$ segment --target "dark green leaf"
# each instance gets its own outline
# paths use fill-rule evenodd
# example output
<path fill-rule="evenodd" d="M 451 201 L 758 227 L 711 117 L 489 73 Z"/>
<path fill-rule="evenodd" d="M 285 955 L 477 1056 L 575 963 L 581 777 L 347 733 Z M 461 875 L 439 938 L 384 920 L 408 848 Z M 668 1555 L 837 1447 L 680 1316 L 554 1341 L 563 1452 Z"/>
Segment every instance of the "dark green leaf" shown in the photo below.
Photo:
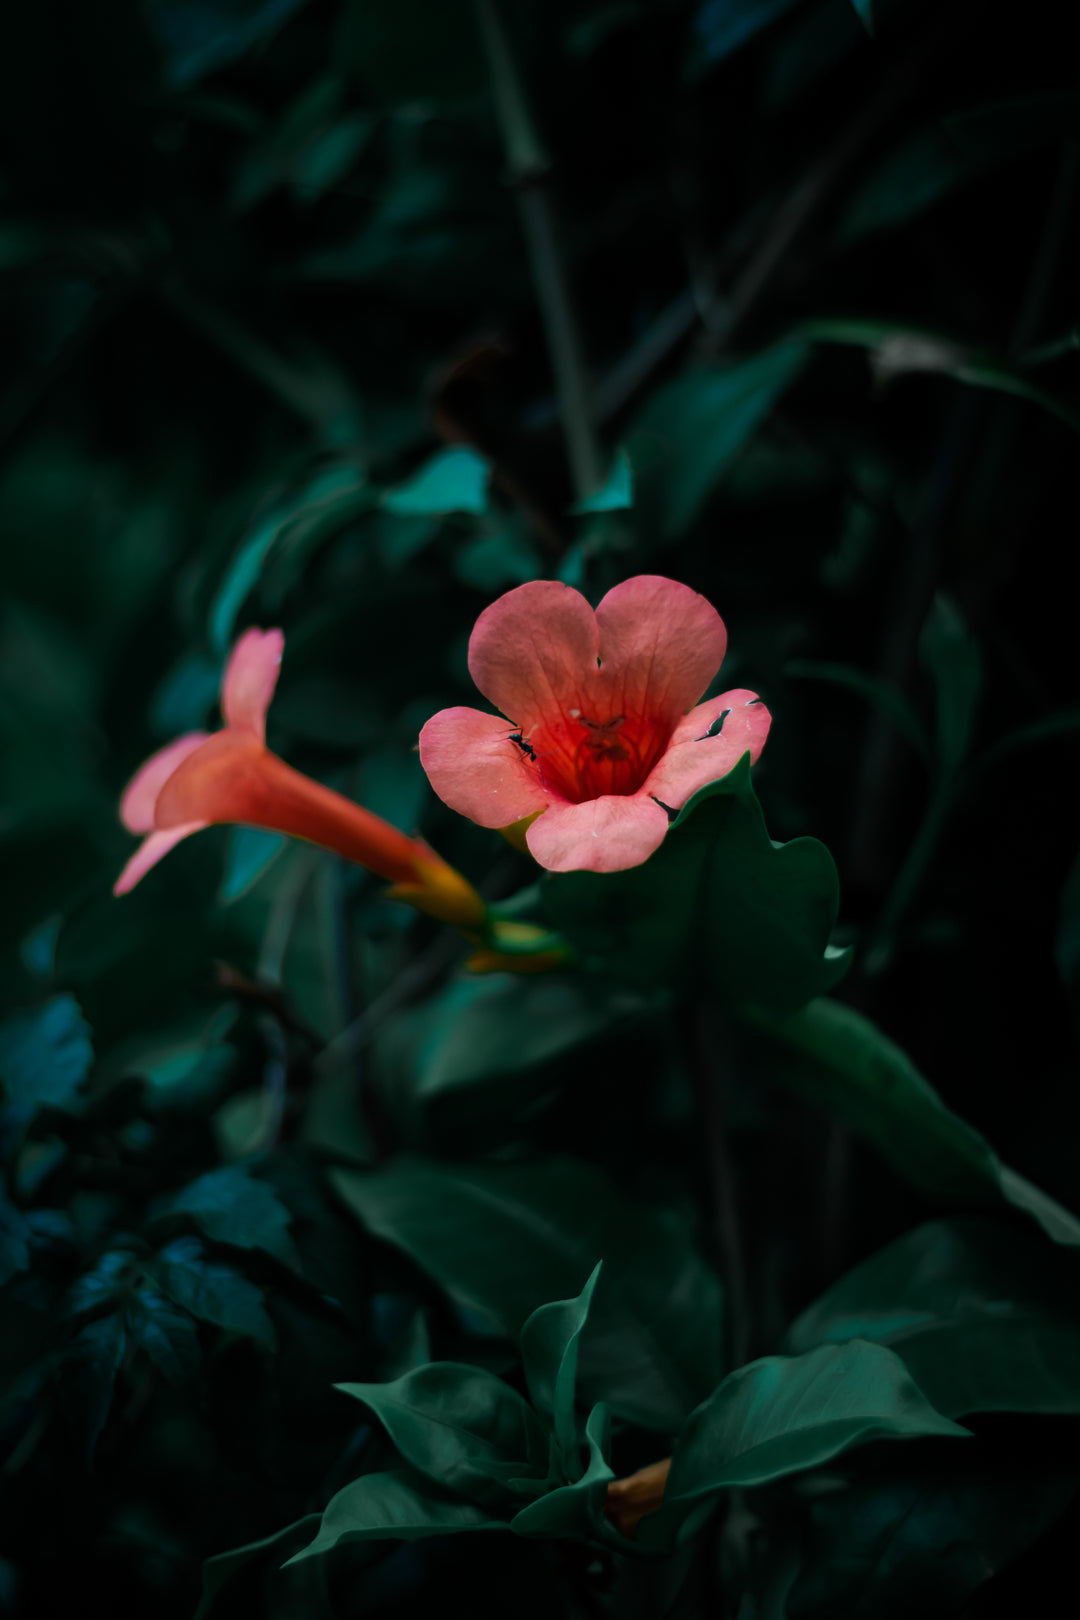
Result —
<path fill-rule="evenodd" d="M 548 1464 L 546 1432 L 526 1401 L 505 1382 L 482 1368 L 447 1362 L 430 1362 L 387 1384 L 344 1383 L 335 1387 L 363 1402 L 377 1416 L 406 1462 L 450 1493 L 498 1512 L 523 1492 L 510 1489 L 514 1480 L 543 1480 Z"/>
<path fill-rule="evenodd" d="M 870 1440 L 964 1435 L 968 1432 L 933 1409 L 895 1353 L 867 1340 L 855 1340 L 843 1345 L 828 1345 L 795 1357 L 769 1356 L 737 1370 L 691 1415 L 676 1441 L 662 1507 L 642 1520 L 638 1539 L 645 1550 L 661 1550 L 687 1519 L 696 1504 L 734 1486 L 760 1486 L 815 1467 Z"/>
<path fill-rule="evenodd" d="M 1080 1220 L 1004 1164 L 978 1132 L 950 1110 L 905 1054 L 866 1017 L 839 1003 L 821 998 L 786 1022 L 754 1018 L 753 1027 L 767 1039 L 762 1053 L 771 1073 L 811 1101 L 842 1118 L 870 1139 L 900 1174 L 929 1195 L 950 1200 L 1004 1201 L 1030 1215 L 1056 1243 L 1080 1246 Z"/>
<path fill-rule="evenodd" d="M 808 351 L 804 343 L 787 342 L 723 369 L 692 369 L 654 393 L 632 426 L 631 453 L 641 476 L 657 483 L 658 520 L 662 536 L 669 539 L 686 531 L 734 456 L 747 442 L 803 368 Z"/>
<path fill-rule="evenodd" d="M 888 715 L 924 760 L 929 761 L 930 747 L 925 728 L 913 706 L 898 688 L 879 678 L 850 665 L 797 658 L 786 664 L 784 673 L 791 678 L 826 682 L 848 689 L 876 706 Z"/>
<path fill-rule="evenodd" d="M 29 1229 L 22 1213 L 11 1203 L 0 1186 L 0 1288 L 18 1272 L 26 1270 L 29 1265 Z"/>
<path fill-rule="evenodd" d="M 943 593 L 937 593 L 923 627 L 919 647 L 921 660 L 932 676 L 936 687 L 938 748 L 942 768 L 947 772 L 957 769 L 968 752 L 982 680 L 982 660 L 977 643 L 955 605 Z"/>
<path fill-rule="evenodd" d="M 939 1411 L 953 1417 L 988 1411 L 1080 1414 L 1080 1319 L 1074 1305 L 1080 1294 L 1080 1260 L 1046 1244 L 1036 1236 L 986 1218 L 934 1221 L 901 1238 L 848 1273 L 797 1319 L 789 1333 L 789 1347 L 799 1353 L 820 1344 L 858 1338 L 886 1344 L 902 1358 L 914 1379 Z"/>
<path fill-rule="evenodd" d="M 587 1465 L 579 1478 L 546 1493 L 520 1510 L 511 1521 L 511 1529 L 518 1535 L 537 1538 L 599 1540 L 617 1544 L 619 1538 L 603 1516 L 608 1484 L 615 1477 L 609 1461 L 611 1425 L 607 1407 L 601 1402 L 591 1412 L 585 1426 L 585 1439 L 588 1451 Z"/>
<path fill-rule="evenodd" d="M 272 865 L 289 843 L 285 836 L 252 827 L 235 827 L 231 833 L 220 893 L 222 903 L 229 903 L 244 896 Z"/>
<path fill-rule="evenodd" d="M 238 58 L 284 24 L 306 0 L 149 0 L 148 13 L 164 54 L 167 77 L 174 86 L 181 87 L 192 84 L 218 68 Z"/>
<path fill-rule="evenodd" d="M 610 472 L 603 486 L 594 494 L 576 503 L 571 509 L 574 515 L 630 509 L 633 505 L 633 469 L 625 448 L 619 447 L 616 451 Z"/>
<path fill-rule="evenodd" d="M 462 512 L 480 513 L 485 510 L 487 485 L 490 469 L 487 462 L 474 451 L 464 446 L 454 446 L 438 452 L 420 467 L 407 482 L 385 492 L 380 499 L 384 510 L 403 515 L 423 515 Z"/>
<path fill-rule="evenodd" d="M 523 1081 L 534 1070 L 545 1070 L 537 1082 L 551 1090 L 551 1066 L 580 1047 L 599 1040 L 609 1031 L 629 1029 L 651 1011 L 649 996 L 622 986 L 596 985 L 567 974 L 520 978 L 500 975 L 461 977 L 417 1009 L 408 1020 L 389 1021 L 374 1042 L 373 1061 L 383 1092 L 411 1141 L 427 1145 L 428 1133 L 444 1118 L 462 1121 L 465 1130 L 474 1110 L 481 1115 L 489 1108 L 492 1084 L 500 1080 L 511 1081 L 523 1100 L 531 1096 Z"/>
<path fill-rule="evenodd" d="M 598 1262 L 577 1298 L 554 1302 L 538 1307 L 527 1319 L 521 1331 L 521 1353 L 530 1394 L 535 1405 L 553 1419 L 555 1436 L 564 1476 L 572 1480 L 576 1476 L 579 1450 L 579 1437 L 576 1404 L 577 1371 L 581 1336 L 589 1316 L 592 1298 L 603 1262 Z"/>
<path fill-rule="evenodd" d="M 751 40 L 763 29 L 792 9 L 800 0 L 703 0 L 695 16 L 687 73 L 691 79 L 699 78 Z"/>
<path fill-rule="evenodd" d="M 192 1381 L 199 1369 L 201 1356 L 196 1328 L 190 1316 L 155 1290 L 144 1287 L 139 1289 L 131 1314 L 132 1336 L 169 1382 L 179 1385 Z"/>
<path fill-rule="evenodd" d="M 175 1240 L 159 1252 L 155 1266 L 155 1273 L 163 1289 L 190 1314 L 229 1332 L 246 1335 L 270 1351 L 275 1347 L 276 1339 L 273 1325 L 265 1309 L 260 1289 L 225 1265 L 208 1259 L 198 1238 L 187 1237 Z"/>
<path fill-rule="evenodd" d="M 203 1566 L 202 1596 L 193 1620 L 209 1620 L 216 1610 L 222 1617 L 228 1614 L 228 1597 L 232 1578 L 253 1563 L 268 1563 L 267 1554 L 272 1554 L 275 1565 L 280 1563 L 282 1554 L 292 1552 L 317 1530 L 322 1515 L 313 1513 L 264 1538 L 213 1556 Z M 217 1598 L 226 1588 L 226 1599 L 219 1608 Z"/>
<path fill-rule="evenodd" d="M 419 1472 L 405 1468 L 361 1476 L 339 1491 L 325 1508 L 316 1540 L 288 1561 L 288 1565 L 328 1551 L 342 1543 L 357 1541 L 395 1539 L 408 1541 L 466 1531 L 506 1529 L 506 1520 L 491 1517 L 487 1510 L 438 1490 Z"/>
<path fill-rule="evenodd" d="M 110 1410 L 116 1378 L 127 1344 L 127 1335 L 122 1313 L 116 1312 L 93 1320 L 76 1335 L 69 1351 L 72 1385 L 71 1393 L 79 1404 L 78 1415 L 88 1455 L 92 1455 Z"/>
<path fill-rule="evenodd" d="M 579 1353 L 579 1384 L 585 1402 L 604 1398 L 619 1416 L 661 1431 L 674 1429 L 718 1375 L 720 1297 L 717 1282 L 697 1251 L 682 1216 L 628 1199 L 597 1169 L 563 1157 L 500 1165 L 453 1164 L 402 1157 L 377 1172 L 334 1170 L 330 1178 L 342 1199 L 372 1233 L 402 1248 L 459 1303 L 495 1319 L 510 1337 L 519 1333 L 527 1316 L 542 1303 L 571 1296 L 601 1258 L 605 1262 Z"/>
<path fill-rule="evenodd" d="M 261 1248 L 292 1267 L 296 1264 L 296 1252 L 288 1231 L 292 1216 L 267 1184 L 251 1177 L 243 1169 L 229 1167 L 209 1172 L 163 1201 L 158 1210 L 161 1215 L 185 1215 L 193 1220 L 205 1236 L 217 1242 L 241 1248 Z"/>
<path fill-rule="evenodd" d="M 89 1030 L 73 995 L 57 995 L 37 1009 L 10 1017 L 0 1027 L 0 1080 L 10 1101 L 28 1107 L 45 1104 L 63 1107 L 72 1101 L 90 1070 L 93 1059 Z"/>
<path fill-rule="evenodd" d="M 926 1464 L 857 1476 L 812 1501 L 802 1569 L 786 1609 L 792 1620 L 905 1620 L 913 1615 L 940 1620 L 966 1612 L 966 1600 L 1044 1532 L 1064 1508 L 1080 1482 L 1080 1471 L 1069 1458 L 1033 1462 L 995 1456 L 987 1447 L 974 1463 L 956 1451 L 933 1466 Z"/>
<path fill-rule="evenodd" d="M 645 865 L 615 874 L 572 873 L 555 875 L 546 884 L 546 901 L 553 923 L 589 965 L 636 981 L 677 983 L 681 991 L 702 982 L 730 1004 L 792 1011 L 837 982 L 846 967 L 848 954 L 828 945 L 838 906 L 838 881 L 832 858 L 821 842 L 804 836 L 781 846 L 770 840 L 750 779 L 748 755 L 727 776 L 697 792 L 679 814 L 660 849 Z"/>

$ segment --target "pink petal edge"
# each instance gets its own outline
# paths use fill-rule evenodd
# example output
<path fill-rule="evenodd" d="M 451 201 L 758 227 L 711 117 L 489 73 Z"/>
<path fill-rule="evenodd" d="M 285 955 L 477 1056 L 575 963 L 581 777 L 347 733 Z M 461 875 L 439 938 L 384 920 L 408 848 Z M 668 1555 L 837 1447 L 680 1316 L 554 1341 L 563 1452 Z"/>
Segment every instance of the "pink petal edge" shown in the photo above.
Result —
<path fill-rule="evenodd" d="M 627 796 L 607 795 L 577 804 L 561 803 L 553 806 L 527 829 L 526 842 L 534 858 L 547 870 L 562 872 L 576 870 L 613 872 L 635 867 L 647 860 L 661 844 L 670 822 L 664 810 L 643 792 Z"/>
<path fill-rule="evenodd" d="M 136 833 L 150 832 L 154 827 L 154 808 L 161 789 L 182 762 L 205 741 L 209 734 L 205 732 L 189 732 L 154 753 L 139 769 L 132 778 L 123 793 L 120 806 L 120 817 L 127 830 Z"/>
<path fill-rule="evenodd" d="M 266 714 L 277 684 L 284 647 L 284 634 L 279 628 L 265 631 L 252 627 L 240 637 L 232 651 L 223 678 L 221 698 L 222 711 L 227 728 L 252 732 L 260 742 L 265 741 L 265 724 Z"/>
<path fill-rule="evenodd" d="M 631 715 L 653 714 L 673 726 L 701 697 L 721 666 L 726 650 L 727 633 L 719 614 L 707 599 L 687 586 L 661 576 L 643 575 L 628 579 L 607 592 L 596 609 L 602 667 L 618 694 L 616 707 Z"/>
<path fill-rule="evenodd" d="M 505 718 L 466 707 L 455 707 L 440 711 L 425 723 L 419 739 L 420 760 L 434 791 L 449 807 L 484 827 L 501 828 L 546 808 L 558 797 L 545 789 L 540 772 L 543 760 L 533 763 L 510 739 L 514 729 Z"/>
<path fill-rule="evenodd" d="M 579 701 L 582 684 L 589 671 L 595 672 L 598 649 L 598 632 L 592 608 L 579 592 L 557 581 L 531 581 L 505 593 L 479 615 L 470 638 L 468 660 L 471 676 L 482 695 L 527 734 L 543 717 L 570 707 Z"/>
<path fill-rule="evenodd" d="M 126 864 L 113 887 L 113 895 L 119 896 L 130 892 L 152 867 L 156 865 L 173 847 L 185 838 L 205 828 L 210 823 L 199 821 L 166 830 L 156 830 L 149 833 Z"/>
<path fill-rule="evenodd" d="M 680 809 L 696 791 L 727 774 L 747 750 L 755 763 L 764 746 L 771 724 L 771 714 L 756 694 L 746 689 L 734 689 L 693 708 L 677 726 L 666 751 L 640 790 L 673 809 Z M 718 735 L 710 737 L 707 731 L 723 714 L 725 718 Z"/>

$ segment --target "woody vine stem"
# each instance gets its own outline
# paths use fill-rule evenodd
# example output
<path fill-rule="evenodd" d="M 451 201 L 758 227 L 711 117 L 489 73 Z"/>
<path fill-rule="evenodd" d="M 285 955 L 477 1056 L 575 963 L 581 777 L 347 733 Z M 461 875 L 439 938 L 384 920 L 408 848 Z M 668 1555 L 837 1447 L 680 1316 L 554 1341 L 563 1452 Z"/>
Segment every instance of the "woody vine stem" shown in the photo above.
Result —
<path fill-rule="evenodd" d="M 535 290 L 543 319 L 576 499 L 581 501 L 596 493 L 603 484 L 604 466 L 593 423 L 588 381 L 583 352 L 557 235 L 548 182 L 552 164 L 535 128 L 498 0 L 474 0 L 489 65 L 494 100 L 506 157 L 509 181 L 516 192 Z"/>

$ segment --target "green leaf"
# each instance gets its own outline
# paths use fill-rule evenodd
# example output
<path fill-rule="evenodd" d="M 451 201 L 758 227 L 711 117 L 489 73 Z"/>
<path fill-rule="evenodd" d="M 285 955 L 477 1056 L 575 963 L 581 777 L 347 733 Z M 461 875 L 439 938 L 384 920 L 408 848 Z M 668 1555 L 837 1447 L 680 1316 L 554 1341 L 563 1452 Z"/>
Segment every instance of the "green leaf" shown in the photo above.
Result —
<path fill-rule="evenodd" d="M 870 1140 L 900 1174 L 929 1196 L 959 1201 L 1006 1202 L 1030 1215 L 1056 1243 L 1080 1246 L 1080 1219 L 1003 1164 L 983 1137 L 946 1105 L 901 1049 L 863 1015 L 833 1000 L 819 999 L 785 1022 L 753 1017 L 752 1026 L 766 1041 L 761 1055 L 771 1074 L 822 1108 L 842 1118 Z"/>
<path fill-rule="evenodd" d="M 1019 397 L 1052 414 L 1075 431 L 1080 431 L 1080 413 L 1056 394 L 1031 382 L 1026 375 L 991 353 L 937 333 L 894 322 L 858 319 L 818 319 L 801 324 L 793 335 L 800 339 L 865 347 L 871 350 L 871 367 L 879 386 L 907 373 L 939 373 L 972 387 L 983 388 Z"/>
<path fill-rule="evenodd" d="M 689 1419 L 676 1440 L 662 1507 L 642 1520 L 638 1538 L 643 1550 L 663 1550 L 697 1505 L 730 1487 L 762 1486 L 818 1466 L 848 1450 L 873 1440 L 966 1435 L 968 1431 L 935 1411 L 910 1376 L 900 1358 L 884 1346 L 860 1339 L 841 1345 L 827 1345 L 795 1357 L 772 1356 L 753 1362 L 729 1375 Z"/>
<path fill-rule="evenodd" d="M 888 1468 L 840 1482 L 811 1501 L 801 1570 L 786 1612 L 799 1620 L 930 1620 L 943 1620 L 967 1612 L 970 1596 L 1047 1531 L 1075 1493 L 1080 1473 L 1072 1458 L 1034 1460 L 993 1454 L 987 1447 L 973 1464 L 960 1449 L 929 1463 L 899 1469 L 891 1458 Z"/>
<path fill-rule="evenodd" d="M 633 471 L 629 456 L 622 446 L 616 450 L 610 473 L 603 486 L 594 494 L 578 502 L 570 508 L 572 514 L 583 515 L 590 513 L 629 509 L 633 507 Z"/>
<path fill-rule="evenodd" d="M 969 749 L 982 679 L 982 660 L 978 645 L 955 605 L 947 596 L 939 592 L 935 597 L 920 635 L 919 650 L 921 661 L 933 677 L 937 698 L 938 751 L 942 767 L 947 772 L 955 771 L 963 761 Z"/>
<path fill-rule="evenodd" d="M 585 1425 L 585 1438 L 588 1451 L 587 1465 L 579 1478 L 546 1493 L 520 1510 L 511 1521 L 510 1528 L 520 1536 L 550 1539 L 601 1540 L 617 1546 L 621 1540 L 606 1520 L 603 1511 L 609 1482 L 615 1477 L 609 1461 L 611 1422 L 606 1404 L 600 1403 L 593 1408 Z"/>
<path fill-rule="evenodd" d="M 686 71 L 692 81 L 701 78 L 714 66 L 725 60 L 764 29 L 792 9 L 800 0 L 705 0 L 698 8 L 694 20 L 691 44 Z"/>
<path fill-rule="evenodd" d="M 292 1267 L 297 1264 L 296 1252 L 288 1232 L 292 1217 L 268 1185 L 251 1177 L 239 1167 L 226 1167 L 205 1174 L 161 1203 L 156 1211 L 157 1215 L 186 1215 L 194 1221 L 205 1236 L 214 1241 L 240 1248 L 261 1248 Z"/>
<path fill-rule="evenodd" d="M 900 690 L 885 680 L 867 673 L 854 666 L 835 662 L 795 659 L 785 665 L 784 674 L 790 678 L 824 682 L 850 690 L 886 713 L 923 759 L 929 763 L 930 747 L 925 728 L 916 710 Z"/>
<path fill-rule="evenodd" d="M 663 538 L 672 539 L 688 529 L 730 462 L 766 418 L 783 392 L 794 382 L 804 366 L 809 350 L 800 342 L 786 342 L 728 367 L 691 370 L 655 392 L 634 422 L 630 450 L 644 482 L 647 468 L 650 480 L 657 480 L 658 525 Z"/>
<path fill-rule="evenodd" d="M 381 1422 L 404 1460 L 448 1492 L 497 1512 L 524 1492 L 511 1489 L 514 1481 L 543 1480 L 548 1464 L 546 1432 L 527 1402 L 504 1381 L 482 1368 L 447 1362 L 430 1362 L 387 1384 L 355 1383 L 339 1384 L 335 1387 L 363 1402 Z"/>
<path fill-rule="evenodd" d="M 574 1479 L 579 1462 L 579 1440 L 576 1407 L 577 1370 L 581 1335 L 589 1316 L 592 1298 L 603 1262 L 598 1262 L 577 1298 L 554 1302 L 538 1307 L 525 1322 L 521 1334 L 521 1351 L 527 1383 L 534 1405 L 553 1418 L 555 1437 L 564 1477 Z"/>
<path fill-rule="evenodd" d="M 437 452 L 404 483 L 384 492 L 380 503 L 383 509 L 393 513 L 413 516 L 458 512 L 481 513 L 486 509 L 489 464 L 473 450 L 464 446 L 455 446 Z"/>
<path fill-rule="evenodd" d="M 9 1101 L 31 1108 L 44 1103 L 63 1108 L 72 1102 L 87 1076 L 94 1058 L 89 1031 L 73 995 L 61 994 L 32 1011 L 13 1015 L 0 1024 L 0 1079 Z"/>
<path fill-rule="evenodd" d="M 875 6 L 878 0 L 850 0 L 860 20 L 870 35 L 875 33 Z"/>
<path fill-rule="evenodd" d="M 148 14 L 163 53 L 167 80 L 174 87 L 186 87 L 241 56 L 281 27 L 306 0 L 149 0 Z"/>
<path fill-rule="evenodd" d="M 246 1335 L 266 1349 L 274 1350 L 276 1342 L 274 1327 L 266 1311 L 261 1290 L 227 1266 L 208 1258 L 198 1238 L 186 1237 L 175 1240 L 160 1251 L 155 1263 L 155 1274 L 163 1289 L 190 1314 L 227 1332 Z"/>
<path fill-rule="evenodd" d="M 221 655 L 228 649 L 241 608 L 260 578 L 272 552 L 289 548 L 291 554 L 306 552 L 374 504 L 375 493 L 354 466 L 344 465 L 324 470 L 258 520 L 233 557 L 210 606 L 208 631 L 213 648 Z"/>
<path fill-rule="evenodd" d="M 579 1385 L 585 1402 L 605 1398 L 620 1417 L 660 1431 L 673 1430 L 719 1376 L 720 1300 L 717 1281 L 696 1250 L 684 1219 L 673 1211 L 655 1209 L 623 1195 L 600 1170 L 564 1157 L 495 1165 L 442 1163 L 402 1156 L 376 1172 L 333 1170 L 329 1177 L 342 1200 L 373 1234 L 401 1248 L 459 1304 L 484 1313 L 514 1337 L 536 1306 L 573 1295 L 600 1258 L 605 1262 L 579 1352 Z"/>
<path fill-rule="evenodd" d="M 197 1374 L 202 1360 L 196 1328 L 190 1316 L 155 1290 L 143 1287 L 139 1289 L 131 1313 L 132 1336 L 169 1382 L 178 1385 L 189 1383 Z"/>
<path fill-rule="evenodd" d="M 289 840 L 283 835 L 256 828 L 239 826 L 231 829 L 219 899 L 224 904 L 228 904 L 244 896 L 273 864 L 288 845 Z"/>
<path fill-rule="evenodd" d="M 81 1402 L 81 1425 L 88 1457 L 92 1455 L 111 1408 L 116 1378 L 127 1344 L 127 1334 L 122 1313 L 114 1312 L 91 1322 L 78 1333 L 72 1342 L 69 1353 L 69 1380 L 72 1394 Z"/>
<path fill-rule="evenodd" d="M 387 103 L 453 99 L 481 94 L 487 82 L 475 21 L 461 5 L 430 4 L 430 0 L 396 0 L 392 6 L 373 6 L 369 0 L 344 0 L 335 52 L 336 59 L 347 65 L 372 95 Z"/>
<path fill-rule="evenodd" d="M 316 1532 L 322 1516 L 314 1512 L 264 1538 L 213 1556 L 204 1562 L 201 1600 L 193 1620 L 208 1620 L 216 1612 L 226 1615 L 226 1605 L 218 1608 L 217 1599 L 223 1588 L 231 1588 L 232 1579 L 248 1566 L 267 1563 L 266 1554 L 273 1553 L 279 1565 L 282 1553 L 290 1551 Z"/>
<path fill-rule="evenodd" d="M 485 1509 L 439 1490 L 419 1473 L 411 1469 L 403 1468 L 361 1476 L 339 1491 L 331 1500 L 323 1514 L 316 1540 L 290 1559 L 285 1567 L 348 1542 L 391 1539 L 408 1541 L 467 1531 L 507 1529 L 505 1520 L 491 1517 Z"/>
<path fill-rule="evenodd" d="M 456 1140 L 490 1113 L 496 1082 L 512 1084 L 514 1098 L 533 1103 L 535 1085 L 549 1090 L 559 1079 L 550 1066 L 613 1029 L 626 1030 L 652 1010 L 650 997 L 618 985 L 595 985 L 574 976 L 545 975 L 531 978 L 501 974 L 457 979 L 414 1011 L 408 1020 L 389 1020 L 374 1041 L 373 1064 L 382 1092 L 408 1140 L 426 1145 L 432 1132 L 438 1140 L 456 1128 Z M 541 1070 L 532 1087 L 526 1077 Z"/>
<path fill-rule="evenodd" d="M 868 1259 L 838 1281 L 794 1322 L 787 1341 L 794 1352 L 853 1338 L 870 1339 L 894 1349 L 934 1406 L 950 1417 L 987 1411 L 1080 1414 L 1080 1318 L 1074 1304 L 1080 1296 L 1080 1259 L 1044 1243 L 1037 1235 L 985 1218 L 971 1217 L 927 1223 Z"/>
<path fill-rule="evenodd" d="M 846 969 L 848 954 L 828 945 L 838 906 L 838 877 L 828 849 L 814 838 L 802 837 L 782 845 L 771 842 L 751 783 L 748 754 L 723 778 L 696 793 L 677 816 L 661 848 L 644 865 L 612 875 L 581 872 L 554 875 L 545 886 L 546 906 L 556 928 L 565 936 L 588 967 L 634 981 L 675 983 L 684 994 L 696 983 L 709 988 L 730 1005 L 792 1011 L 837 982 Z"/>
<path fill-rule="evenodd" d="M 0 1186 L 0 1288 L 15 1275 L 28 1269 L 30 1263 L 29 1248 L 30 1230 L 22 1213 L 11 1203 Z"/>

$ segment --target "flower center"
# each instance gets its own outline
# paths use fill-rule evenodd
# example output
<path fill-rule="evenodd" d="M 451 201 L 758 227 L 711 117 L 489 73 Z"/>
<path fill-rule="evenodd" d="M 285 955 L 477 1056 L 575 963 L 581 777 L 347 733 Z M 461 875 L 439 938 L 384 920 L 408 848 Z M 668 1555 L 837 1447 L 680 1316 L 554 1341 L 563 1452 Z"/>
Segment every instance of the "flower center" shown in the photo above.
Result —
<path fill-rule="evenodd" d="M 518 730 L 509 737 L 527 768 L 538 772 L 544 784 L 575 804 L 607 795 L 628 796 L 637 792 L 666 748 L 671 730 L 648 716 L 592 714 L 573 707 L 553 721 L 545 719 L 527 735 Z"/>

